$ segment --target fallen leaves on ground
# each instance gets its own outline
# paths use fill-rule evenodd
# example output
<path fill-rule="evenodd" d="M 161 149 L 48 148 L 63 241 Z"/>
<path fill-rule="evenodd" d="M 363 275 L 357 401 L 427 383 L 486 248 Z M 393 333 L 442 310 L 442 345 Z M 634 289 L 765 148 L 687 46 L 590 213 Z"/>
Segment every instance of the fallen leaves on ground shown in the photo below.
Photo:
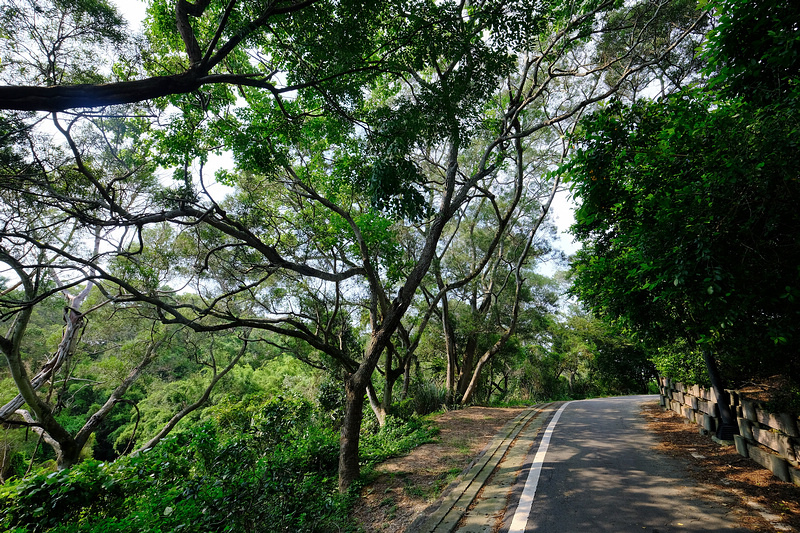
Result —
<path fill-rule="evenodd" d="M 389 460 L 378 466 L 372 478 L 361 491 L 361 497 L 355 506 L 354 514 L 366 533 L 403 533 L 418 514 L 435 501 L 449 484 L 470 465 L 504 424 L 522 412 L 523 408 L 470 407 L 463 409 L 445 412 L 435 417 L 435 424 L 440 430 L 437 442 L 420 446 L 407 455 Z"/>
<path fill-rule="evenodd" d="M 671 411 L 660 408 L 656 402 L 645 406 L 642 411 L 648 422 L 648 428 L 659 436 L 660 442 L 656 449 L 660 452 L 678 458 L 687 464 L 690 475 L 700 483 L 706 496 L 734 509 L 739 517 L 741 526 L 756 532 L 791 531 L 800 532 L 800 487 L 784 482 L 773 476 L 771 472 L 755 462 L 738 454 L 734 446 L 720 446 L 709 437 L 701 434 L 698 426 Z M 793 529 L 783 529 L 787 526 Z"/>

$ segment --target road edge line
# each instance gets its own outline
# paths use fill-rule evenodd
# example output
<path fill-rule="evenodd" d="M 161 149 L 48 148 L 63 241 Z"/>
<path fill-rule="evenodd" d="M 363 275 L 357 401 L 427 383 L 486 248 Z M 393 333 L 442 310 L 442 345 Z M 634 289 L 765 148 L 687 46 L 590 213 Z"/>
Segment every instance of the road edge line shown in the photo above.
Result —
<path fill-rule="evenodd" d="M 566 402 L 556 411 L 543 436 L 538 449 L 534 458 L 522 493 L 516 510 L 513 517 L 508 533 L 524 533 L 532 507 L 542 468 L 544 461 L 554 429 L 562 413 L 571 402 Z"/>

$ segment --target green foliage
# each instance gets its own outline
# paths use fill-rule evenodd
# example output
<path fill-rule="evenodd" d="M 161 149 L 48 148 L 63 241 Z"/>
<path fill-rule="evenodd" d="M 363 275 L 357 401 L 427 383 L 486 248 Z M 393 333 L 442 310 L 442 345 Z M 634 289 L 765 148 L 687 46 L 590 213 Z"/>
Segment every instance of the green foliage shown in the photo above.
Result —
<path fill-rule="evenodd" d="M 410 390 L 410 398 L 412 402 L 414 412 L 421 416 L 441 410 L 447 401 L 447 393 L 446 389 L 435 382 L 430 380 L 420 381 L 419 380 L 412 383 Z"/>
<path fill-rule="evenodd" d="M 797 327 L 800 310 L 795 297 L 800 289 L 800 240 L 795 229 L 800 223 L 796 206 L 800 196 L 800 183 L 797 179 L 797 123 L 786 114 L 778 115 L 742 103 L 717 101 L 700 92 L 685 92 L 660 103 L 638 103 L 630 107 L 615 104 L 583 121 L 582 147 L 569 166 L 573 192 L 582 202 L 572 231 L 586 245 L 574 261 L 575 292 L 597 312 L 618 318 L 663 346 L 682 339 L 711 345 L 724 354 L 728 372 L 743 377 L 753 373 L 786 370 L 800 343 Z"/>
<path fill-rule="evenodd" d="M 368 433 L 362 436 L 362 445 L 360 454 L 367 462 L 379 463 L 389 458 L 404 454 L 416 447 L 426 443 L 433 442 L 433 438 L 438 432 L 428 421 L 417 416 L 412 416 L 406 421 L 389 414 L 384 425 L 375 433 Z"/>
<path fill-rule="evenodd" d="M 513 130 L 525 160 L 518 167 L 533 195 L 540 160 L 528 161 L 527 152 L 548 135 L 524 138 L 593 102 L 551 99 L 557 79 L 569 73 L 568 52 L 590 41 L 605 15 L 580 17 L 612 2 L 491 1 L 474 4 L 420 0 L 397 2 L 319 0 L 282 8 L 256 0 L 195 2 L 153 0 L 148 6 L 147 48 L 141 50 L 142 68 L 153 76 L 187 72 L 187 78 L 220 81 L 155 102 L 161 114 L 149 125 L 150 112 L 133 119 L 69 116 L 80 165 L 59 166 L 37 151 L 31 159 L 55 170 L 43 196 L 29 195 L 58 214 L 37 227 L 43 234 L 20 229 L 7 243 L 29 234 L 31 272 L 50 258 L 33 258 L 35 248 L 54 254 L 67 239 L 49 232 L 65 218 L 109 230 L 101 253 L 81 255 L 75 271 L 122 280 L 120 288 L 110 282 L 103 292 L 124 305 L 111 306 L 126 317 L 105 316 L 88 349 L 69 363 L 71 375 L 94 382 L 90 389 L 67 383 L 57 392 L 58 420 L 74 432 L 141 357 L 141 346 L 164 333 L 171 339 L 128 400 L 136 399 L 138 410 L 120 404 L 99 434 L 104 458 L 133 444 L 133 433 L 150 436 L 174 413 L 195 401 L 237 346 L 233 338 L 210 340 L 189 333 L 148 327 L 150 320 L 218 332 L 244 323 L 262 328 L 263 342 L 324 368 L 332 358 L 350 370 L 361 361 L 353 317 L 371 307 L 373 324 L 395 328 L 409 302 L 392 296 L 413 265 L 420 277 L 409 279 L 401 296 L 413 293 L 432 255 L 417 253 L 426 234 L 434 252 L 442 222 L 467 228 L 477 243 L 461 257 L 446 258 L 452 271 L 471 270 L 495 234 L 498 218 L 515 196 L 507 190 Z M 52 511 L 65 530 L 220 529 L 248 529 L 247 521 L 277 530 L 327 529 L 325 505 L 338 512 L 338 500 L 330 498 L 335 436 L 337 398 L 329 388 L 319 395 L 327 407 L 324 418 L 300 400 L 259 401 L 288 389 L 310 391 L 310 377 L 283 356 L 268 370 L 259 364 L 234 370 L 211 399 L 211 406 L 186 418 L 191 432 L 114 468 L 138 464 L 146 474 L 119 474 L 126 491 L 112 502 Z M 475 304 L 455 320 L 459 336 L 479 352 L 496 341 L 512 306 L 512 297 L 491 292 L 508 284 L 529 223 L 539 217 L 539 204 L 526 198 L 527 212 L 508 214 L 517 227 L 509 231 L 484 286 L 463 287 L 462 303 L 483 292 L 492 308 L 478 313 Z M 86 45 L 118 44 L 126 34 L 105 0 L 56 0 L 41 21 L 58 21 L 57 13 L 68 11 L 86 36 L 69 39 L 76 62 L 65 66 L 54 59 L 40 84 L 105 81 L 87 56 Z M 406 401 L 386 428 L 364 437 L 367 459 L 386 457 L 430 437 L 410 414 L 412 401 Z M 221 202 L 193 172 L 208 163 L 210 153 L 226 150 L 234 156 L 238 172 L 220 171 L 217 179 L 236 191 Z M 525 286 L 520 330 L 538 331 L 555 298 L 540 298 Z M 482 397 L 492 398 L 495 372 L 507 377 L 509 362 L 518 362 L 526 352 L 514 338 L 487 367 L 489 380 Z M 28 338 L 41 358 L 51 352 L 61 322 L 32 328 Z M 422 384 L 413 410 L 425 412 L 443 405 L 441 391 Z M 542 354 L 542 367 L 553 372 L 553 389 L 564 383 L 559 372 L 570 350 Z M 175 31 L 175 16 L 191 10 L 190 31 L 204 49 L 193 55 L 192 39 Z M 171 169 L 176 184 L 163 187 L 154 176 L 155 165 Z M 153 456 L 166 463 L 164 477 L 151 488 L 142 481 L 162 475 L 148 461 Z M 9 9 L 5 33 L 13 33 L 27 19 Z M 137 300 L 160 303 L 158 310 L 140 306 L 127 316 L 125 305 Z M 85 137 L 76 133 L 90 124 L 101 130 Z M 126 77 L 124 58 L 112 72 Z M 178 462 L 180 474 L 170 475 L 169 461 Z M 523 58 L 540 57 L 516 72 Z M 59 477 L 59 484 L 79 486 L 78 481 Z M 3 152 L 3 158 L 15 163 L 16 153 Z M 286 334 L 277 341 L 263 331 Z M 636 9 L 631 18 L 653 15 Z M 22 511 L 8 522 L 24 522 Z M 395 336 L 393 347 L 407 346 Z"/>
<path fill-rule="evenodd" d="M 522 367 L 518 370 L 521 393 L 532 402 L 557 400 L 564 397 L 566 393 L 563 383 L 560 379 L 561 371 L 558 354 L 547 352 L 539 347 L 530 347 L 528 351 L 528 356 Z"/>
<path fill-rule="evenodd" d="M 708 87 L 684 91 L 662 101 L 625 106 L 614 104 L 584 120 L 579 136 L 581 148 L 569 166 L 573 191 L 582 203 L 572 232 L 585 244 L 574 264 L 576 280 L 574 290 L 595 312 L 637 330 L 651 347 L 652 357 L 659 371 L 686 382 L 705 384 L 699 349 L 716 351 L 724 375 L 736 382 L 767 374 L 799 375 L 797 364 L 800 272 L 797 203 L 800 198 L 797 149 L 800 55 L 800 39 L 797 34 L 800 12 L 796 3 L 741 0 L 714 0 L 700 4 L 713 10 L 717 22 L 703 46 L 700 59 L 707 62 Z"/>
<path fill-rule="evenodd" d="M 322 381 L 318 387 L 316 400 L 320 410 L 330 419 L 333 427 L 339 427 L 344 417 L 344 409 L 346 398 L 343 383 L 339 380 L 329 377 Z"/>
<path fill-rule="evenodd" d="M 352 531 L 355 527 L 348 517 L 350 498 L 337 493 L 338 433 L 306 399 L 277 397 L 265 401 L 254 398 L 241 402 L 231 402 L 206 411 L 206 419 L 172 435 L 153 449 L 109 463 L 87 460 L 66 471 L 40 473 L 8 482 L 0 488 L 0 526 L 3 530 L 65 532 L 150 532 L 169 531 L 272 532 L 284 531 L 317 532 Z M 436 430 L 426 421 L 413 415 L 407 422 L 391 416 L 379 431 L 363 433 L 362 459 L 369 465 L 403 453 L 434 438 Z"/>
<path fill-rule="evenodd" d="M 4 485 L 0 494 L 3 501 L 3 522 L 6 527 L 20 525 L 27 522 L 33 525 L 38 524 L 37 530 L 47 530 L 55 527 L 65 521 L 76 521 L 86 514 L 97 515 L 120 495 L 114 491 L 114 481 L 103 463 L 92 460 L 87 460 L 69 470 L 38 474 L 21 481 Z"/>
<path fill-rule="evenodd" d="M 675 380 L 689 385 L 698 384 L 705 387 L 709 387 L 710 383 L 702 353 L 686 342 L 680 341 L 671 346 L 665 346 L 656 350 L 651 354 L 651 358 L 660 375 L 670 377 Z"/>
<path fill-rule="evenodd" d="M 3 3 L 0 7 L 0 20 L 3 30 L 3 37 L 0 46 L 4 59 L 1 71 L 10 70 L 17 76 L 17 81 L 26 80 L 32 84 L 54 85 L 64 83 L 101 83 L 103 79 L 100 59 L 109 55 L 100 52 L 118 48 L 127 38 L 124 20 L 113 5 L 105 0 L 61 0 L 51 3 L 38 0 L 17 0 Z"/>
<path fill-rule="evenodd" d="M 71 469 L 53 474 L 40 474 L 3 487 L 4 525 L 30 527 L 38 531 L 319 531 L 337 530 L 333 522 L 343 521 L 345 500 L 336 496 L 334 476 L 337 452 L 337 434 L 310 424 L 310 405 L 302 401 L 275 400 L 250 410 L 255 414 L 247 427 L 205 422 L 167 440 L 161 445 L 138 456 L 124 458 L 110 464 L 86 461 Z"/>
<path fill-rule="evenodd" d="M 591 379 L 592 393 L 603 395 L 632 394 L 644 394 L 648 392 L 648 387 L 655 379 L 658 366 L 654 364 L 651 354 L 645 348 L 644 344 L 613 330 L 608 330 L 603 336 L 593 339 L 593 353 L 588 363 Z"/>
<path fill-rule="evenodd" d="M 761 105 L 780 103 L 796 107 L 798 84 L 800 80 L 800 35 L 797 30 L 800 19 L 800 7 L 796 2 L 741 0 L 711 0 L 707 5 L 715 10 L 718 20 L 703 48 L 703 56 L 709 63 L 708 73 L 714 76 L 711 85 L 727 94 Z"/>

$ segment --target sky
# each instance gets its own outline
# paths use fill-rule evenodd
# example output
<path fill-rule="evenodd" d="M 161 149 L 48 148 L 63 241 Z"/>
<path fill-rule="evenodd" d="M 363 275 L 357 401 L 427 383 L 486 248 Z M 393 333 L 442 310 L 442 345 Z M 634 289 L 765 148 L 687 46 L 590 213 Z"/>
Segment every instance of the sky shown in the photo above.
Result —
<path fill-rule="evenodd" d="M 135 31 L 141 25 L 141 21 L 144 20 L 147 3 L 141 0 L 110 0 L 111 4 L 115 5 L 118 9 L 125 17 L 131 25 L 131 29 Z"/>
<path fill-rule="evenodd" d="M 574 222 L 574 216 L 575 204 L 567 190 L 557 192 L 551 207 L 551 219 L 559 230 L 559 241 L 558 246 L 568 255 L 575 253 L 580 247 L 577 243 L 573 242 L 573 237 L 567 233 L 568 229 Z"/>

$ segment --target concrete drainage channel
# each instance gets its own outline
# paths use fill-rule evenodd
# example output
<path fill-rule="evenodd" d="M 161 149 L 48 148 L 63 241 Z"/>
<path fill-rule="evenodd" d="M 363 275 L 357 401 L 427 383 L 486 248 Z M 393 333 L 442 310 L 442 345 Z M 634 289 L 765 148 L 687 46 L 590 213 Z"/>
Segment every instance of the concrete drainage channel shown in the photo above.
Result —
<path fill-rule="evenodd" d="M 546 423 L 560 406 L 559 402 L 533 406 L 505 425 L 463 475 L 453 482 L 440 499 L 420 515 L 406 531 L 413 533 L 489 533 L 499 530 L 508 519 L 507 509 L 519 500 L 519 490 L 513 490 L 521 485 L 518 480 L 532 447 Z M 521 438 L 520 433 L 527 428 Z"/>

